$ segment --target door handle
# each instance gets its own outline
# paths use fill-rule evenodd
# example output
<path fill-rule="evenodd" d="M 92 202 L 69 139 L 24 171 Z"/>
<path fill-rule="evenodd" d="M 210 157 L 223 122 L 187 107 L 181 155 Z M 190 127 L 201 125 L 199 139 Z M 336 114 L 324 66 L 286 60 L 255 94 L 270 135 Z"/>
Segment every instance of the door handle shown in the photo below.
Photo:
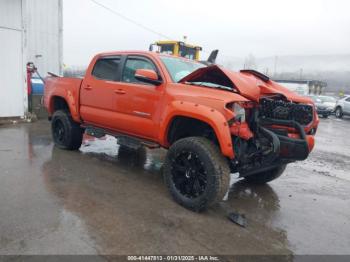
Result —
<path fill-rule="evenodd" d="M 114 93 L 119 94 L 125 94 L 126 92 L 126 91 L 122 89 L 121 89 L 114 90 Z"/>
<path fill-rule="evenodd" d="M 92 86 L 88 85 L 87 85 L 83 87 L 85 88 L 84 89 L 88 90 L 92 90 Z"/>

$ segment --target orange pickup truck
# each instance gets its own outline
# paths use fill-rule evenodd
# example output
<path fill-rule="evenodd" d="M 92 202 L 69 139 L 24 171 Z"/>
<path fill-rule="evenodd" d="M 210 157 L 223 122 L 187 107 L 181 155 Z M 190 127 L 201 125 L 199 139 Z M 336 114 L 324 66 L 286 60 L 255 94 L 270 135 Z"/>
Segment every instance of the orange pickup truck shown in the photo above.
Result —
<path fill-rule="evenodd" d="M 53 140 L 58 148 L 72 150 L 77 150 L 81 145 L 84 132 L 97 137 L 101 137 L 107 134 L 116 137 L 118 142 L 134 148 L 145 146 L 152 148 L 158 147 L 169 148 L 163 168 L 164 180 L 173 198 L 181 205 L 195 211 L 201 211 L 222 200 L 229 187 L 230 173 L 239 173 L 240 177 L 251 183 L 266 183 L 280 176 L 288 163 L 306 159 L 314 145 L 314 137 L 319 121 L 313 102 L 308 98 L 299 96 L 254 70 L 244 70 L 234 72 L 214 64 L 203 63 L 158 53 L 138 51 L 125 51 L 97 54 L 92 60 L 83 79 L 52 76 L 46 78 L 44 100 L 51 122 Z"/>

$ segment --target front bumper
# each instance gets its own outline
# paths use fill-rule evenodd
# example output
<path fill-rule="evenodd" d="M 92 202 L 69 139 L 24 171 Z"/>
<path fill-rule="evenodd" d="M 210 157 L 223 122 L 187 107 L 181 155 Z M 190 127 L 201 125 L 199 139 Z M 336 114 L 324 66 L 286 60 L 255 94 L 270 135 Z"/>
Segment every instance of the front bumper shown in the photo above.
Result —
<path fill-rule="evenodd" d="M 317 109 L 317 114 L 322 115 L 327 115 L 328 116 L 332 114 L 333 112 L 333 110 L 327 109 Z"/>
<path fill-rule="evenodd" d="M 283 164 L 285 164 L 306 159 L 314 146 L 314 137 L 310 135 L 306 135 L 304 128 L 297 122 L 293 120 L 284 120 L 268 118 L 264 118 L 259 120 L 257 127 L 257 132 L 271 143 L 271 149 L 269 154 L 265 156 L 260 161 L 256 161 L 252 164 L 239 166 L 238 171 L 241 176 L 245 176 L 271 169 Z M 293 136 L 291 136 L 285 128 L 294 129 Z"/>
<path fill-rule="evenodd" d="M 261 123 L 260 129 L 261 128 L 266 130 L 267 128 L 261 126 L 271 126 L 275 125 L 282 126 L 286 126 L 294 129 L 298 133 L 299 138 L 293 137 L 289 137 L 287 132 L 285 133 L 279 132 L 272 128 L 269 129 L 271 138 L 272 138 L 273 146 L 280 150 L 276 150 L 275 156 L 278 158 L 293 161 L 301 160 L 305 160 L 308 156 L 310 152 L 313 145 L 309 145 L 310 141 L 305 133 L 304 128 L 300 124 L 295 121 L 291 120 L 264 119 Z"/>

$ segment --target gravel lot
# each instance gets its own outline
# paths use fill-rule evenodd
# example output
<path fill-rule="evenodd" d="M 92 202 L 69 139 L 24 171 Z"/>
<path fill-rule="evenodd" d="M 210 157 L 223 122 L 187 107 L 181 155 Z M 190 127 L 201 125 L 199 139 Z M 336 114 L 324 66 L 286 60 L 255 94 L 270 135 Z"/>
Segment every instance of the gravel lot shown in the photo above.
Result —
<path fill-rule="evenodd" d="M 181 254 L 350 254 L 350 119 L 321 119 L 315 149 L 307 161 L 290 164 L 282 177 L 265 186 L 248 186 L 232 175 L 232 185 L 227 200 L 205 213 L 198 214 L 189 211 L 174 203 L 167 191 L 162 180 L 161 169 L 165 154 L 165 150 L 153 150 L 130 152 L 116 146 L 116 140 L 110 136 L 100 140 L 86 139 L 79 152 L 62 151 L 53 146 L 48 121 L 41 121 L 31 124 L 0 125 L 0 254 Z M 229 221 L 225 216 L 232 211 L 243 213 L 247 219 L 247 228 L 242 228 Z"/>

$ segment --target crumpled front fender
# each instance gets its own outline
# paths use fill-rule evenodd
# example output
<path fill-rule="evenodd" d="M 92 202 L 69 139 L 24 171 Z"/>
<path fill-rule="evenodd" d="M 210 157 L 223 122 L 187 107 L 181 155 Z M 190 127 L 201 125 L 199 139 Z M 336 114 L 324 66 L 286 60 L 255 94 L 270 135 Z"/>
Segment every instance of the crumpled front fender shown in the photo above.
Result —
<path fill-rule="evenodd" d="M 231 135 L 227 120 L 222 113 L 214 109 L 207 106 L 194 103 L 190 102 L 180 101 L 173 101 L 162 114 L 160 128 L 160 135 L 159 140 L 164 147 L 170 147 L 169 143 L 167 140 L 167 136 L 169 129 L 171 123 L 174 118 L 180 116 L 192 118 L 206 123 L 212 127 L 215 133 L 219 143 L 222 154 L 230 159 L 234 159 L 234 153 L 232 145 Z"/>

